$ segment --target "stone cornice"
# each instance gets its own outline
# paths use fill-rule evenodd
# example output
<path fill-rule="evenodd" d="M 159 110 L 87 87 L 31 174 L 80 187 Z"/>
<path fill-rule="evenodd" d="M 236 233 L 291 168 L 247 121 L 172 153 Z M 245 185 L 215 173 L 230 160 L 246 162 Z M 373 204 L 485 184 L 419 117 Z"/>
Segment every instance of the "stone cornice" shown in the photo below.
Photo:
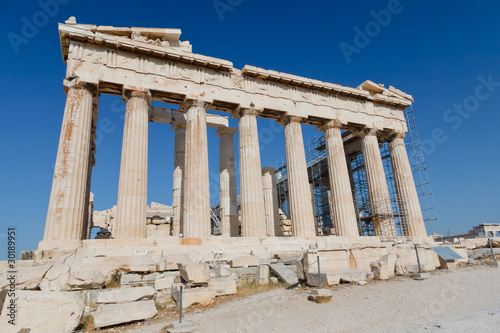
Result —
<path fill-rule="evenodd" d="M 114 35 L 110 35 L 98 32 L 96 26 L 80 25 L 70 25 L 59 23 L 59 31 L 63 60 L 66 61 L 69 53 L 69 48 L 71 40 L 109 46 L 116 49 L 143 54 L 153 57 L 170 59 L 185 63 L 193 64 L 210 68 L 230 70 L 234 66 L 231 62 L 224 60 L 183 51 L 178 49 L 154 45 L 124 37 Z"/>
<path fill-rule="evenodd" d="M 231 71 L 233 67 L 232 62 L 225 60 L 187 52 L 177 48 L 173 48 L 146 43 L 123 36 L 106 34 L 99 31 L 107 32 L 112 28 L 107 26 L 108 30 L 92 25 L 77 24 L 73 25 L 59 23 L 59 32 L 64 62 L 68 60 L 70 41 L 85 42 L 109 47 L 113 49 L 145 55 L 149 57 L 174 60 L 182 63 L 191 64 L 202 67 Z M 379 103 L 405 107 L 410 106 L 413 100 L 410 96 L 392 86 L 388 89 L 366 80 L 359 88 L 353 88 L 294 75 L 260 68 L 246 64 L 241 71 L 242 76 L 253 78 L 299 88 L 304 88 L 314 91 L 340 95 Z M 365 87 L 374 85 L 380 88 L 379 92 L 368 91 Z M 150 28 L 113 28 L 126 30 L 141 29 L 146 30 Z"/>
<path fill-rule="evenodd" d="M 278 72 L 273 70 L 267 70 L 253 66 L 245 65 L 241 71 L 242 75 L 258 78 L 263 80 L 286 84 L 292 86 L 308 88 L 314 90 L 336 94 L 355 97 L 361 99 L 370 100 L 381 103 L 402 106 L 409 106 L 413 100 L 410 95 L 408 95 L 392 87 L 389 87 L 401 93 L 397 95 L 394 93 L 389 93 L 390 90 L 377 85 L 380 89 L 379 93 L 372 94 L 368 91 L 360 88 L 355 88 L 347 87 L 335 84 L 307 78 L 285 73 Z M 370 81 L 366 81 L 363 85 L 367 82 L 372 82 Z"/>

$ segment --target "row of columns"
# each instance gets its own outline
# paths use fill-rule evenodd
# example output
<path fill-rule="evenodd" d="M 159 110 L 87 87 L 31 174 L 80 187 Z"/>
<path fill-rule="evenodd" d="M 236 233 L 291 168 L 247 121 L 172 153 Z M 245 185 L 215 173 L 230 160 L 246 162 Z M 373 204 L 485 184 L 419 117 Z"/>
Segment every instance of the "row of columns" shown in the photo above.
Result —
<path fill-rule="evenodd" d="M 68 92 L 45 231 L 44 240 L 67 239 L 81 239 L 84 232 L 85 203 L 89 192 L 92 142 L 93 108 L 97 90 L 95 85 L 77 82 L 66 82 Z M 182 107 L 186 114 L 186 125 L 174 124 L 175 144 L 173 191 L 174 219 L 172 225 L 172 234 L 190 238 L 210 237 L 210 211 L 206 112 L 210 103 L 198 100 L 187 100 Z M 113 238 L 145 238 L 146 232 L 148 124 L 151 96 L 148 91 L 129 90 L 124 92 L 123 100 L 127 102 L 123 139 L 116 222 Z M 240 183 L 241 237 L 262 237 L 280 235 L 276 183 L 273 170 L 261 167 L 257 124 L 258 110 L 251 108 L 240 108 L 232 114 L 238 120 Z M 302 117 L 286 116 L 279 121 L 284 125 L 292 236 L 311 237 L 317 235 L 301 127 Z M 342 137 L 340 121 L 332 120 L 319 127 L 325 134 L 326 149 L 331 192 L 331 215 L 337 236 L 358 237 L 357 221 Z M 396 232 L 390 209 L 390 198 L 375 130 L 358 133 L 364 158 L 372 215 L 381 216 L 373 221 L 376 236 L 396 237 Z M 411 170 L 402 135 L 396 135 L 389 144 L 397 192 L 406 213 L 403 223 L 407 226 L 409 236 L 426 236 L 425 229 Z M 216 134 L 220 136 L 220 199 L 222 235 L 235 236 L 239 235 L 236 196 L 236 179 L 233 136 L 236 129 L 220 128 Z"/>

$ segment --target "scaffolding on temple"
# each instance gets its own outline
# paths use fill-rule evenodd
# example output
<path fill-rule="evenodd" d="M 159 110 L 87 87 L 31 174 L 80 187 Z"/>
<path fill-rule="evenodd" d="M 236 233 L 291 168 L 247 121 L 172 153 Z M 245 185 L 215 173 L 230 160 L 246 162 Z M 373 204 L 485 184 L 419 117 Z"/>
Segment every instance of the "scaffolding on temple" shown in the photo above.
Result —
<path fill-rule="evenodd" d="M 358 229 L 361 236 L 373 236 L 375 233 L 373 221 L 387 225 L 386 220 L 394 221 L 396 230 L 384 230 L 389 234 L 394 233 L 399 237 L 407 235 L 406 214 L 403 210 L 404 205 L 396 191 L 389 150 L 387 143 L 382 143 L 380 150 L 390 196 L 390 203 L 385 199 L 375 200 L 374 206 L 371 210 L 363 158 L 362 154 L 356 154 L 349 157 L 350 179 L 358 224 Z M 438 220 L 427 171 L 414 116 L 413 109 L 410 107 L 405 110 L 408 132 L 405 138 L 405 142 L 427 230 L 432 234 L 440 232 Z M 328 193 L 330 189 L 329 183 L 325 141 L 324 134 L 310 140 L 306 152 L 307 168 L 315 204 L 316 223 L 318 228 L 328 235 L 332 227 L 329 204 Z M 279 206 L 285 215 L 289 216 L 288 189 L 286 162 L 283 158 L 277 163 L 276 170 L 277 187 Z M 390 212 L 388 213 L 375 213 L 373 212 Z"/>
<path fill-rule="evenodd" d="M 411 106 L 405 110 L 405 114 L 408 130 L 405 140 L 406 147 L 412 168 L 414 179 L 418 194 L 426 228 L 432 235 L 437 234 L 442 236 L 437 213 L 430 183 L 427 166 L 424 157 L 418 132 L 413 108 Z"/>

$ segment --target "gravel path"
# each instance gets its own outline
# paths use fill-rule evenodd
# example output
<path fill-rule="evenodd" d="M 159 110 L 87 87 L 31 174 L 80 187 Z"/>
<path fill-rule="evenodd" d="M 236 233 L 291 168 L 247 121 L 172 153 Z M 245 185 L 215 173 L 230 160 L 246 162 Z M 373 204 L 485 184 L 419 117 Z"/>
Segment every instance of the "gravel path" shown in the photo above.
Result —
<path fill-rule="evenodd" d="M 317 304 L 307 300 L 308 291 L 288 290 L 279 289 L 222 304 L 218 307 L 190 314 L 184 318 L 199 325 L 198 332 L 217 333 L 260 332 L 408 332 L 500 332 L 500 269 L 482 265 L 463 268 L 451 272 L 443 271 L 433 273 L 429 280 L 417 281 L 404 277 L 399 277 L 390 281 L 374 281 L 364 286 L 353 285 L 336 287 L 331 303 Z M 160 332 L 166 323 L 145 324 L 127 331 L 137 333 L 149 333 Z"/>

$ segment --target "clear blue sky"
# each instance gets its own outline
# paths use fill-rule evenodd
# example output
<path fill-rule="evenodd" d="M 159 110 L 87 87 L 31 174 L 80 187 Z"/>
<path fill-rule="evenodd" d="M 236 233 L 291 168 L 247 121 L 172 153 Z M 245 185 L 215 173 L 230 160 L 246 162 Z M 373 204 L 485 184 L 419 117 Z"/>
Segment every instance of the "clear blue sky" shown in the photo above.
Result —
<path fill-rule="evenodd" d="M 497 172 L 500 164 L 498 131 L 500 98 L 500 24 L 498 20 L 499 1 L 433 1 L 401 0 L 398 6 L 394 1 L 296 1 L 225 0 L 214 1 L 159 1 L 154 3 L 131 1 L 77 1 L 59 0 L 59 8 L 45 6 L 51 15 L 40 14 L 45 9 L 36 1 L 5 2 L 1 14 L 1 108 L 0 133 L 2 148 L 0 168 L 0 259 L 5 258 L 5 234 L 8 225 L 17 226 L 19 237 L 18 250 L 35 249 L 42 238 L 65 100 L 62 84 L 66 67 L 60 52 L 57 24 L 74 15 L 78 22 L 101 25 L 182 28 L 181 39 L 191 41 L 194 52 L 229 60 L 239 69 L 247 64 L 355 87 L 367 79 L 393 86 L 413 95 L 415 112 L 421 137 L 427 141 L 427 160 L 442 231 L 454 233 L 467 232 L 471 226 L 486 222 L 500 222 L 496 205 L 500 203 L 500 182 Z M 121 148 L 124 106 L 118 97 L 102 95 L 99 113 L 100 133 L 92 184 L 98 211 L 116 204 Z M 173 145 L 174 135 L 167 124 L 150 124 L 148 203 L 154 201 L 170 205 L 172 198 Z M 283 130 L 268 120 L 259 120 L 262 143 L 262 164 L 274 166 L 284 154 Z M 217 202 L 218 138 L 209 130 L 209 143 L 212 202 Z M 348 62 L 339 45 L 358 47 Z M 319 133 L 314 127 L 303 126 L 305 142 Z M 382 14 L 377 24 L 373 12 L 392 10 L 390 20 Z M 356 38 L 356 27 L 363 32 L 368 28 L 369 40 Z M 38 24 L 37 31 L 22 30 L 26 22 Z M 495 82 L 486 85 L 478 77 Z M 452 107 L 466 103 L 461 111 Z M 442 132 L 432 140 L 432 132 Z"/>

